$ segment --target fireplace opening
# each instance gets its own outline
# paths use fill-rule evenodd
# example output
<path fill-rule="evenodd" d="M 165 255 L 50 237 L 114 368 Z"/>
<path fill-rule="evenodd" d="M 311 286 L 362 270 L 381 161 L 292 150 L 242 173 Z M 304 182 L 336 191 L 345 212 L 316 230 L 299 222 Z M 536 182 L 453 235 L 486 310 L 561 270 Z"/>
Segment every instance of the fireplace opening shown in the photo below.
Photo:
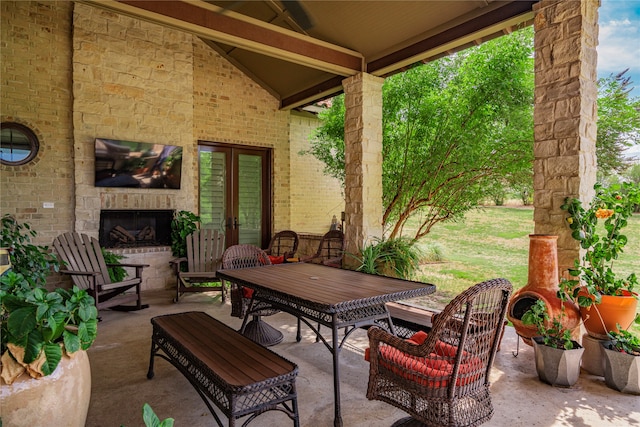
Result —
<path fill-rule="evenodd" d="M 174 214 L 174 210 L 101 210 L 100 219 L 99 241 L 101 246 L 107 248 L 130 248 L 156 246 L 171 246 L 171 222 Z"/>

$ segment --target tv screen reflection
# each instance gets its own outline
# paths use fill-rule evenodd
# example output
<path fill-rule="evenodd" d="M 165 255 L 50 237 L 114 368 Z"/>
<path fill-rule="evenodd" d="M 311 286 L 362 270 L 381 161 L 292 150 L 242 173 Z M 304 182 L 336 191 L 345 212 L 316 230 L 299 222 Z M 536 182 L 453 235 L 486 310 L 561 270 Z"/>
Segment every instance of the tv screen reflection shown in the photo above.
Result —
<path fill-rule="evenodd" d="M 98 138 L 95 142 L 95 187 L 157 188 L 174 189 L 180 189 L 182 158 L 182 147 L 169 145 Z"/>

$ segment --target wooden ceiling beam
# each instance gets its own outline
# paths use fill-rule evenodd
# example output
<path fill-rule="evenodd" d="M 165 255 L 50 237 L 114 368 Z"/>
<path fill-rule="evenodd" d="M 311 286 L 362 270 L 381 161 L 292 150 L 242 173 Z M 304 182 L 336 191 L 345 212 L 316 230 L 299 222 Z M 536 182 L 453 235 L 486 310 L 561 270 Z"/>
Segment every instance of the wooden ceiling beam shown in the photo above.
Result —
<path fill-rule="evenodd" d="M 79 2 L 107 9 L 191 33 L 206 39 L 233 46 L 327 72 L 344 76 L 353 75 L 364 70 L 364 58 L 360 53 L 254 19 L 218 7 L 200 0 L 78 0 Z"/>

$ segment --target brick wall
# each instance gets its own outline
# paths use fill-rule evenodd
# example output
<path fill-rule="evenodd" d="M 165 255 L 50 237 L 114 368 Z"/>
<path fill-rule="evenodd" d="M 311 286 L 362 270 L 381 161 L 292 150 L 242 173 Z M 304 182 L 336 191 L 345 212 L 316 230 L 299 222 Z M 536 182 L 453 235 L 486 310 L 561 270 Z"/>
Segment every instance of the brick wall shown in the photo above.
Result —
<path fill-rule="evenodd" d="M 40 147 L 37 157 L 30 163 L 18 167 L 0 165 L 0 214 L 15 214 L 18 221 L 31 223 L 37 232 L 36 243 L 50 245 L 55 236 L 73 227 L 74 215 L 73 155 L 71 75 L 71 44 L 70 31 L 72 12 L 72 3 L 1 1 L 0 6 L 0 29 L 1 47 L 0 51 L 1 95 L 1 120 L 21 123 L 32 129 L 39 139 Z M 54 208 L 43 208 L 44 202 L 54 202 Z"/>
<path fill-rule="evenodd" d="M 301 151 L 309 149 L 309 139 L 313 131 L 319 124 L 318 118 L 309 113 L 291 112 L 290 140 L 291 146 L 291 228 L 296 231 L 301 231 L 310 233 L 323 234 L 329 230 L 333 214 L 340 221 L 341 213 L 345 208 L 344 193 L 339 180 L 323 174 L 324 164 L 310 155 L 300 155 Z"/>
<path fill-rule="evenodd" d="M 324 233 L 329 227 L 332 215 L 340 216 L 344 203 L 338 181 L 323 176 L 321 165 L 310 156 L 301 157 L 296 153 L 306 147 L 308 136 L 317 122 L 315 117 L 280 111 L 276 99 L 194 36 L 82 4 L 62 1 L 55 2 L 1 1 L 2 120 L 22 123 L 32 128 L 40 138 L 40 152 L 34 161 L 19 167 L 0 166 L 1 213 L 17 214 L 20 222 L 29 222 L 38 233 L 37 243 L 50 245 L 54 237 L 65 231 L 78 231 L 97 237 L 100 209 L 172 209 L 197 211 L 197 140 L 203 140 L 273 148 L 273 230 L 291 228 L 302 233 Z M 183 173 L 181 190 L 94 188 L 94 141 L 97 137 L 179 145 L 183 147 Z M 152 264 L 144 273 L 144 289 L 174 286 L 175 277 L 169 269 L 170 249 L 122 251 L 130 262 Z M 43 202 L 55 202 L 54 209 L 42 209 Z"/>
<path fill-rule="evenodd" d="M 290 154 L 288 141 L 289 131 L 289 112 L 279 110 L 279 102 L 265 90 L 225 60 L 198 38 L 194 38 L 193 44 L 194 60 L 193 84 L 194 88 L 194 128 L 195 142 L 202 141 L 229 143 L 259 147 L 268 147 L 273 149 L 273 226 L 276 231 L 289 227 L 290 218 L 289 169 Z"/>

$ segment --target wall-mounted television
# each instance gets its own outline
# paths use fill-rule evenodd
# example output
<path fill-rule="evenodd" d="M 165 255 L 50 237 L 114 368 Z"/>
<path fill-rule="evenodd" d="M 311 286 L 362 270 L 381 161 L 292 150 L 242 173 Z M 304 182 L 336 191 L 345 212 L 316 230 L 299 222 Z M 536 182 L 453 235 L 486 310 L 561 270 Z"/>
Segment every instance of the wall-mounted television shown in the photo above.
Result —
<path fill-rule="evenodd" d="M 159 188 L 170 189 L 179 189 L 181 181 L 182 157 L 182 147 L 170 145 L 142 142 L 137 142 L 97 138 L 95 142 L 95 187 Z"/>

